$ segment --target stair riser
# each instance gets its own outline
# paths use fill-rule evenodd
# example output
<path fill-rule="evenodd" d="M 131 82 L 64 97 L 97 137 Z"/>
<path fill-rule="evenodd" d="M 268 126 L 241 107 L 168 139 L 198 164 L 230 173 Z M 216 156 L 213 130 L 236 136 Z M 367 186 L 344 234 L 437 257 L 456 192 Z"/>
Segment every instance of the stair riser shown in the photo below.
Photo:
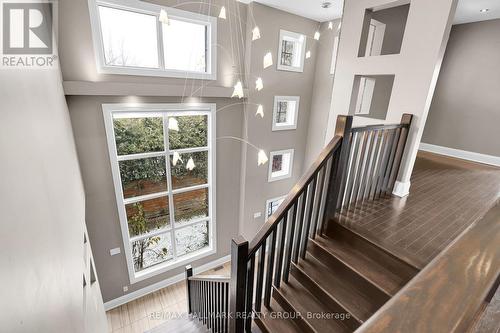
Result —
<path fill-rule="evenodd" d="M 307 288 L 312 293 L 323 303 L 324 303 L 329 310 L 336 313 L 349 313 L 346 309 L 333 298 L 330 294 L 325 291 L 315 282 L 306 275 L 301 269 L 294 265 L 292 265 L 291 274 Z M 351 313 L 350 318 L 343 321 L 342 322 L 343 325 L 353 330 L 353 331 L 357 329 L 362 323 L 362 322 L 354 318 L 354 317 Z"/>
<path fill-rule="evenodd" d="M 390 299 L 390 295 L 386 293 L 374 283 L 354 270 L 345 263 L 337 258 L 321 246 L 311 241 L 308 246 L 308 250 L 309 254 L 330 267 L 334 268 L 338 273 L 338 274 L 351 281 L 354 281 L 359 288 L 367 292 L 376 303 L 381 306 Z"/>
<path fill-rule="evenodd" d="M 290 303 L 279 291 L 280 290 L 273 289 L 273 297 L 281 306 L 285 311 L 292 313 L 297 313 L 297 312 Z M 293 319 L 292 319 L 301 329 L 304 333 L 315 333 L 315 330 L 307 323 L 303 317 L 298 316 Z"/>
<path fill-rule="evenodd" d="M 332 239 L 349 243 L 353 247 L 364 253 L 368 257 L 379 263 L 390 271 L 397 272 L 400 277 L 407 282 L 413 278 L 417 274 L 419 270 L 411 265 L 393 255 L 393 254 L 377 246 L 366 239 L 360 236 L 337 223 L 333 222 L 328 224 L 328 230 L 326 234 Z"/>

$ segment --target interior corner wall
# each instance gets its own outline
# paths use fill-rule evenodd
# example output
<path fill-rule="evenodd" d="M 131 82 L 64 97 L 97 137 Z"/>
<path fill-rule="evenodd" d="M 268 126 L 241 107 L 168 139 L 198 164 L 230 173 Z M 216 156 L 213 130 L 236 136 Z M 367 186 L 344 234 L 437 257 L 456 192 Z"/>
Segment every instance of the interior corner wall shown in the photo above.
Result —
<path fill-rule="evenodd" d="M 395 79 L 386 119 L 383 123 L 399 123 L 403 113 L 413 114 L 414 118 L 398 178 L 399 182 L 409 184 L 418 149 L 437 80 L 458 0 L 427 0 L 411 1 L 407 22 L 400 54 L 369 57 L 358 57 L 361 33 L 366 8 L 379 8 L 395 3 L 391 0 L 360 0 L 345 2 L 337 66 L 333 90 L 332 107 L 329 114 L 328 127 L 325 141 L 329 141 L 333 136 L 337 116 L 349 113 L 352 92 L 355 75 L 395 75 Z M 379 119 L 370 119 L 366 117 L 355 117 L 353 125 L 357 126 L 381 123 Z"/>
<path fill-rule="evenodd" d="M 328 121 L 328 114 L 330 109 L 334 77 L 332 73 L 332 60 L 334 48 L 334 39 L 340 35 L 340 29 L 341 19 L 337 19 L 333 21 L 333 29 L 328 28 L 329 22 L 322 23 L 320 28 L 321 36 L 320 42 L 318 45 L 315 74 L 314 75 L 313 94 L 309 119 L 307 138 L 307 144 L 305 152 L 304 170 L 310 166 L 319 155 L 324 146 L 326 131 L 326 125 Z"/>
<path fill-rule="evenodd" d="M 107 333 L 107 324 L 99 288 L 93 288 L 90 296 L 81 281 L 85 270 L 84 258 L 85 196 L 68 111 L 64 97 L 60 69 L 0 69 L 0 153 L 1 157 L 0 170 L 0 209 L 1 213 L 0 250 L 1 255 L 0 316 L 1 330 L 9 333 L 26 332 L 51 333 L 55 332 L 96 333 Z"/>
<path fill-rule="evenodd" d="M 500 123 L 500 57 L 500 41 L 498 37 L 500 29 L 500 19 L 457 25 L 453 26 L 436 90 L 423 135 L 422 142 L 435 145 L 489 155 L 500 156 L 500 132 L 498 128 Z"/>
<path fill-rule="evenodd" d="M 314 40 L 313 36 L 320 26 L 318 22 L 263 5 L 253 1 L 248 8 L 248 14 L 247 33 L 249 34 L 255 25 L 259 27 L 261 35 L 260 39 L 251 42 L 251 34 L 247 36 L 247 55 L 246 64 L 247 80 L 249 91 L 245 115 L 245 127 L 242 131 L 247 134 L 245 138 L 251 145 L 245 146 L 246 154 L 244 158 L 243 175 L 242 185 L 240 232 L 247 240 L 251 240 L 255 234 L 265 222 L 265 208 L 266 200 L 288 194 L 291 189 L 302 175 L 304 168 L 304 161 L 312 100 L 316 59 L 318 51 L 318 44 L 322 42 Z M 305 60 L 304 73 L 277 70 L 277 58 L 280 29 L 286 30 L 306 35 L 306 51 L 311 51 L 312 57 Z M 272 151 L 294 149 L 293 177 L 273 182 L 268 182 L 268 170 L 270 161 L 262 166 L 257 166 L 257 155 L 258 151 L 255 147 L 265 150 L 268 154 Z M 272 131 L 272 121 L 274 96 L 300 96 L 300 106 L 298 114 L 298 125 L 296 130 Z M 274 61 L 273 66 L 263 70 L 263 57 L 267 52 L 271 52 Z M 255 90 L 255 81 L 259 76 L 263 79 L 264 89 L 260 91 Z M 264 105 L 264 118 L 255 115 L 258 104 Z M 261 213 L 260 217 L 254 218 L 254 213 Z"/>
<path fill-rule="evenodd" d="M 130 285 L 126 261 L 123 251 L 123 242 L 113 184 L 101 105 L 105 103 L 160 103 L 205 102 L 217 104 L 216 137 L 232 136 L 242 138 L 243 106 L 238 101 L 221 96 L 210 98 L 190 98 L 199 86 L 211 88 L 231 87 L 239 80 L 244 80 L 244 48 L 246 40 L 246 29 L 247 5 L 233 0 L 213 0 L 204 3 L 187 0 L 147 0 L 153 3 L 217 17 L 221 6 L 226 6 L 227 20 L 218 19 L 217 77 L 214 81 L 126 75 L 107 75 L 97 73 L 87 0 L 73 0 L 59 2 L 60 59 L 64 80 L 84 82 L 87 87 L 97 83 L 115 87 L 113 96 L 93 96 L 100 91 L 93 87 L 92 93 L 84 92 L 80 95 L 67 96 L 67 100 L 85 187 L 87 224 L 90 241 L 93 247 L 97 273 L 100 279 L 103 298 L 105 302 L 124 296 L 184 272 L 182 267 L 166 272 Z M 218 139 L 216 153 L 217 239 L 217 253 L 191 263 L 194 268 L 204 265 L 228 255 L 232 238 L 238 235 L 240 183 L 240 158 L 243 145 L 239 140 Z M 184 96 L 163 97 L 158 95 L 158 87 L 184 87 Z M 140 96 L 130 96 L 127 88 L 121 93 L 120 86 L 139 87 L 143 85 Z M 121 254 L 111 256 L 109 251 L 114 248 L 122 248 Z M 123 286 L 129 286 L 125 292 Z"/>

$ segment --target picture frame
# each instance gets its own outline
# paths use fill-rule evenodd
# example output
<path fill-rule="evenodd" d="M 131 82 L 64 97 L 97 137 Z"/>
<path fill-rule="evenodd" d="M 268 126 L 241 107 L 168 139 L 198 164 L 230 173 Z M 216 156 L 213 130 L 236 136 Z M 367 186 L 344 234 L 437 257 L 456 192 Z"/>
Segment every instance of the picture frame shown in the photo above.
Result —
<path fill-rule="evenodd" d="M 299 109 L 300 105 L 300 96 L 275 96 L 274 102 L 273 113 L 272 131 L 289 130 L 293 130 L 297 128 L 298 114 Z"/>
<path fill-rule="evenodd" d="M 265 212 L 265 221 L 267 221 L 272 214 L 276 211 L 283 202 L 286 197 L 287 196 L 281 196 L 279 197 L 270 199 L 266 201 Z"/>
<path fill-rule="evenodd" d="M 268 182 L 272 182 L 289 178 L 292 176 L 294 155 L 294 149 L 289 149 L 287 150 L 283 150 L 270 152 L 269 164 L 268 175 Z"/>
<path fill-rule="evenodd" d="M 278 49 L 277 64 L 277 69 L 282 71 L 303 72 L 304 70 L 304 65 L 306 49 L 306 36 L 302 34 L 285 30 L 280 30 L 279 43 Z"/>

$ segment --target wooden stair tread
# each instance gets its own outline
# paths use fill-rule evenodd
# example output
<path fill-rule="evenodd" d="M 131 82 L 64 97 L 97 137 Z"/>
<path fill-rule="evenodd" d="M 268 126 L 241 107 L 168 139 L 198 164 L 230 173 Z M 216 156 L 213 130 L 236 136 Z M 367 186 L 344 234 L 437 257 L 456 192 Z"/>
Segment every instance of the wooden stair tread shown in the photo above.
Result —
<path fill-rule="evenodd" d="M 308 277 L 313 281 L 324 291 L 324 297 L 329 297 L 333 299 L 348 312 L 361 324 L 365 321 L 385 303 L 390 298 L 372 286 L 372 290 L 368 290 L 368 287 L 359 284 L 356 280 L 356 276 L 350 276 L 333 266 L 323 262 L 309 253 L 307 253 L 306 260 L 301 260 L 296 267 L 302 271 L 304 275 Z"/>
<path fill-rule="evenodd" d="M 288 283 L 282 283 L 279 289 L 273 289 L 273 297 L 280 303 L 282 307 L 288 310 L 293 310 L 301 315 L 302 322 L 310 329 L 306 331 L 317 332 L 328 332 L 332 333 L 341 332 L 353 332 L 349 329 L 339 320 L 334 319 L 313 318 L 307 314 L 321 314 L 334 313 L 323 304 L 323 303 L 307 290 L 300 282 L 296 280 L 294 276 L 290 275 Z"/>
<path fill-rule="evenodd" d="M 295 324 L 294 320 L 276 316 L 277 312 L 278 313 L 286 314 L 287 313 L 279 304 L 276 300 L 272 299 L 271 300 L 269 309 L 264 306 L 262 306 L 261 312 L 258 317 L 256 317 L 254 321 L 258 327 L 262 332 L 267 332 L 271 333 L 278 332 L 283 332 L 300 333 L 304 332 Z M 252 331 L 256 331 L 254 328 Z"/>
<path fill-rule="evenodd" d="M 388 295 L 391 296 L 395 295 L 408 281 L 405 277 L 401 277 L 395 272 L 388 269 L 376 261 L 360 252 L 348 243 L 341 241 L 336 241 L 327 237 L 317 237 L 314 241 L 314 243 L 320 246 L 335 257 L 347 265 L 359 274 L 375 285 Z"/>

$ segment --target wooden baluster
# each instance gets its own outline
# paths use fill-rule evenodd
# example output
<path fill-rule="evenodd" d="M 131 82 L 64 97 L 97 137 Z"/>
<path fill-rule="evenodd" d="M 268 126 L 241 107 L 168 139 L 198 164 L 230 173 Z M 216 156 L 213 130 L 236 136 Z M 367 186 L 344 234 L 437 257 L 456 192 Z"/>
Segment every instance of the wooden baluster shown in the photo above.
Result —
<path fill-rule="evenodd" d="M 247 269 L 248 247 L 248 243 L 241 235 L 237 239 L 232 239 L 231 250 L 231 277 L 230 290 L 231 288 L 230 297 L 230 311 L 229 332 L 234 333 L 239 333 L 244 331 L 244 319 L 242 315 L 245 310 Z"/>
<path fill-rule="evenodd" d="M 209 316 L 208 320 L 209 324 L 208 323 L 208 327 L 213 333 L 213 287 L 211 283 L 209 282 L 207 282 L 208 286 L 209 296 L 209 302 L 208 300 L 209 308 Z"/>
<path fill-rule="evenodd" d="M 229 328 L 229 285 L 227 282 L 225 285 L 225 321 L 224 332 L 228 332 Z"/>
<path fill-rule="evenodd" d="M 366 161 L 362 177 L 362 181 L 359 189 L 358 196 L 359 200 L 364 201 L 366 197 L 365 195 L 367 186 L 369 183 L 370 173 L 370 169 L 372 165 L 374 142 L 376 137 L 374 131 L 370 131 L 367 133 L 368 141 L 367 146 L 368 144 L 367 152 Z"/>
<path fill-rule="evenodd" d="M 217 284 L 217 332 L 221 332 L 221 327 L 222 327 L 221 323 L 222 301 L 221 288 L 221 284 L 219 281 Z"/>
<path fill-rule="evenodd" d="M 366 131 L 361 133 L 361 149 L 359 161 L 357 166 L 356 179 L 353 189 L 352 197 L 351 202 L 355 207 L 360 199 L 359 192 L 363 179 L 362 178 L 364 169 L 366 168 L 367 160 L 367 150 L 369 133 L 370 132 Z"/>
<path fill-rule="evenodd" d="M 382 185 L 382 192 L 383 194 L 387 194 L 387 190 L 389 186 L 389 179 L 391 175 L 392 169 L 394 166 L 394 159 L 396 156 L 396 152 L 398 145 L 399 139 L 401 135 L 401 128 L 396 128 L 394 131 L 394 136 L 389 157 L 389 162 L 388 162 L 386 171 L 384 177 L 384 181 Z"/>
<path fill-rule="evenodd" d="M 317 174 L 312 181 L 310 185 L 309 191 L 307 199 L 309 203 L 306 207 L 308 207 L 307 210 L 306 219 L 304 225 L 304 232 L 303 232 L 301 245 L 300 252 L 301 259 L 305 259 L 310 231 L 310 227 L 312 215 L 313 206 L 315 193 L 316 190 Z"/>
<path fill-rule="evenodd" d="M 208 294 L 207 287 L 207 283 L 204 281 L 202 281 L 201 284 L 202 299 L 203 306 L 202 313 L 203 325 L 206 325 L 207 323 L 207 299 Z"/>
<path fill-rule="evenodd" d="M 329 186 L 330 177 L 334 163 L 333 162 L 334 156 L 332 155 L 328 160 L 324 167 L 325 173 L 322 183 L 322 187 L 323 189 L 321 193 L 321 198 L 319 207 L 318 218 L 318 225 L 316 231 L 317 234 L 321 235 L 323 234 L 324 220 L 325 212 L 325 208 L 327 197 L 327 193 Z"/>
<path fill-rule="evenodd" d="M 330 188 L 328 192 L 326 216 L 327 220 L 329 221 L 334 218 L 338 208 L 340 208 L 340 203 L 343 198 L 345 179 L 347 172 L 347 165 L 349 156 L 351 141 L 351 132 L 353 117 L 351 116 L 338 116 L 337 118 L 336 127 L 334 135 L 342 137 L 342 143 L 335 174 L 332 174 L 332 178 L 330 181 Z"/>
<path fill-rule="evenodd" d="M 367 178 L 367 182 L 365 191 L 364 195 L 366 201 L 370 199 L 370 195 L 373 185 L 373 179 L 375 171 L 378 156 L 378 152 L 380 144 L 380 132 L 376 130 L 377 131 L 373 131 L 373 150 L 368 173 Z"/>
<path fill-rule="evenodd" d="M 246 314 L 245 327 L 245 331 L 251 333 L 252 317 L 253 312 L 252 308 L 253 304 L 253 292 L 254 284 L 255 262 L 255 255 L 251 255 L 248 265 L 247 276 L 246 300 Z"/>
<path fill-rule="evenodd" d="M 279 289 L 281 282 L 281 277 L 283 265 L 284 249 L 286 236 L 288 216 L 289 212 L 285 213 L 282 221 L 281 222 L 281 228 L 279 233 L 278 244 L 278 249 L 276 257 L 275 269 L 274 276 L 274 285 Z"/>
<path fill-rule="evenodd" d="M 298 263 L 298 259 L 301 241 L 302 240 L 303 228 L 303 222 L 306 205 L 307 192 L 307 188 L 306 186 L 306 190 L 301 193 L 299 198 L 300 200 L 300 205 L 298 205 L 298 207 L 300 206 L 300 209 L 298 218 L 298 222 L 295 235 L 293 252 L 292 261 L 296 264 Z"/>
<path fill-rule="evenodd" d="M 265 281 L 264 290 L 264 304 L 268 309 L 270 306 L 270 301 L 272 292 L 272 288 L 273 272 L 275 256 L 276 242 L 276 236 L 277 230 L 273 230 L 269 237 L 270 237 L 270 241 L 268 247 L 268 252 L 267 265 Z"/>
<path fill-rule="evenodd" d="M 188 304 L 188 313 L 191 314 L 192 312 L 192 301 L 191 296 L 192 298 L 191 292 L 192 294 L 191 285 L 189 278 L 193 276 L 193 270 L 191 266 L 190 265 L 185 267 L 186 281 L 186 287 Z"/>
<path fill-rule="evenodd" d="M 385 144 L 382 157 L 382 161 L 381 168 L 380 168 L 377 182 L 377 186 L 375 195 L 375 199 L 381 198 L 380 197 L 380 196 L 382 189 L 385 174 L 387 169 L 389 157 L 390 152 L 392 148 L 391 145 L 393 143 L 393 139 L 394 133 L 390 131 L 386 131 L 386 137 Z"/>
<path fill-rule="evenodd" d="M 262 295 L 262 291 L 264 280 L 265 261 L 266 245 L 266 240 L 265 238 L 259 250 L 259 258 L 257 271 L 256 294 L 255 305 L 255 309 L 257 313 L 261 313 Z"/>
<path fill-rule="evenodd" d="M 323 168 L 324 169 L 320 169 L 317 175 L 318 178 L 316 192 L 314 197 L 313 208 L 313 213 L 311 223 L 311 232 L 310 237 L 315 240 L 316 234 L 317 224 L 319 217 L 319 212 L 322 192 L 323 190 L 324 177 L 325 169 Z"/>
<path fill-rule="evenodd" d="M 374 162 L 374 167 L 372 177 L 372 182 L 370 190 L 368 199 L 370 200 L 374 200 L 375 196 L 378 178 L 379 171 L 381 166 L 384 142 L 385 135 L 384 134 L 384 130 L 382 130 L 378 132 L 379 139 L 375 156 L 376 158 Z"/>
<path fill-rule="evenodd" d="M 351 196 L 354 185 L 359 154 L 360 142 L 360 133 L 353 133 L 352 153 L 349 160 L 349 164 L 347 178 L 345 194 L 344 198 L 341 204 L 341 210 L 348 210 L 351 202 Z"/>
<path fill-rule="evenodd" d="M 294 237 L 296 221 L 298 203 L 296 200 L 292 207 L 293 211 L 292 216 L 290 221 L 286 238 L 286 242 L 287 244 L 285 252 L 285 258 L 283 274 L 283 282 L 288 283 L 291 259 L 292 249 Z"/>
<path fill-rule="evenodd" d="M 402 128 L 399 140 L 397 146 L 394 161 L 394 165 L 391 171 L 389 181 L 388 190 L 392 193 L 396 179 L 398 175 L 400 168 L 403 155 L 412 121 L 414 115 L 408 114 L 403 114 L 401 121 L 401 124 L 405 126 Z"/>

